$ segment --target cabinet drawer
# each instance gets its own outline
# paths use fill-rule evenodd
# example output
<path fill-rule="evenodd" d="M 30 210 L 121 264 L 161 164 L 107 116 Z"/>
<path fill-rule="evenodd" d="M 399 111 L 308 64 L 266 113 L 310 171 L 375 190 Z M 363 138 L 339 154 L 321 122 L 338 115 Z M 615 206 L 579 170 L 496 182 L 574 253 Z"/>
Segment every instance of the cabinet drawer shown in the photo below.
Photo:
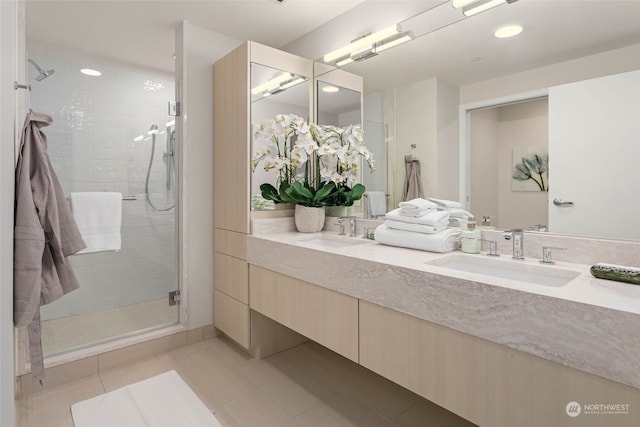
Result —
<path fill-rule="evenodd" d="M 214 326 L 244 347 L 248 349 L 250 346 L 250 315 L 248 306 L 223 293 L 216 290 L 214 293 Z"/>
<path fill-rule="evenodd" d="M 248 305 L 249 292 L 248 285 L 248 262 L 218 252 L 214 252 L 214 285 L 215 289 L 224 293 Z"/>
<path fill-rule="evenodd" d="M 252 309 L 321 344 L 354 361 L 358 362 L 358 300 L 355 298 L 259 267 L 250 264 L 250 300 Z"/>

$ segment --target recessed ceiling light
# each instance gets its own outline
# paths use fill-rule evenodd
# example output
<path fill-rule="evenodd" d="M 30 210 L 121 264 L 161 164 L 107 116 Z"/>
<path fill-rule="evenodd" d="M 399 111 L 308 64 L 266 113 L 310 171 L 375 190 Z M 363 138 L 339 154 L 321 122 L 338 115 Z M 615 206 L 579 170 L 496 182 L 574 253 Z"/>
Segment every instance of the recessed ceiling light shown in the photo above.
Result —
<path fill-rule="evenodd" d="M 519 34 L 523 31 L 523 27 L 519 25 L 509 25 L 501 27 L 495 31 L 494 35 L 498 38 L 507 38 L 512 37 Z"/>
<path fill-rule="evenodd" d="M 338 87 L 334 86 L 324 86 L 322 89 L 323 92 L 328 93 L 334 93 L 339 91 L 340 90 Z"/>
<path fill-rule="evenodd" d="M 79 71 L 82 73 L 89 76 L 100 76 L 103 74 L 99 71 L 94 69 L 84 68 Z"/>

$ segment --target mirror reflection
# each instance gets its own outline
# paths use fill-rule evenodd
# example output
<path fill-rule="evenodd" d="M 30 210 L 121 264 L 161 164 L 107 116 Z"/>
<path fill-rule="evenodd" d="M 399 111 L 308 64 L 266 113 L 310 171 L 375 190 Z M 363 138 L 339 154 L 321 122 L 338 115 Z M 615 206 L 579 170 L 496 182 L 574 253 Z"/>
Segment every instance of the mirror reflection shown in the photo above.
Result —
<path fill-rule="evenodd" d="M 263 146 L 258 146 L 254 139 L 254 131 L 262 121 L 272 119 L 279 114 L 294 114 L 308 121 L 309 117 L 311 85 L 310 81 L 307 77 L 255 63 L 251 63 L 251 121 L 252 125 L 251 138 L 251 152 L 254 153 L 264 148 Z M 260 185 L 266 182 L 277 186 L 277 175 L 266 171 L 262 168 L 257 168 L 251 175 L 251 185 L 252 209 L 257 210 L 291 208 L 289 205 L 266 203 L 259 198 L 261 194 Z"/>
<path fill-rule="evenodd" d="M 548 224 L 548 195 L 549 181 L 547 168 L 543 171 L 532 171 L 535 155 L 548 153 L 548 101 L 546 97 L 527 101 L 470 111 L 469 210 L 476 215 L 479 223 L 483 219 L 493 226 L 504 229 L 535 227 L 539 230 Z M 521 172 L 516 166 L 523 168 Z"/>

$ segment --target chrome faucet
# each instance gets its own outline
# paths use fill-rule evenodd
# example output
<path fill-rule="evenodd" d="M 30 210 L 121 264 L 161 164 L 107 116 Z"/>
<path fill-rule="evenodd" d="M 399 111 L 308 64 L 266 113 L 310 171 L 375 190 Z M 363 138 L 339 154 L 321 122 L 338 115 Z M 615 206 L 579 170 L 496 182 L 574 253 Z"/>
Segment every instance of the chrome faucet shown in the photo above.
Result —
<path fill-rule="evenodd" d="M 524 260 L 524 235 L 522 229 L 513 229 L 505 231 L 503 235 L 506 240 L 512 240 L 513 244 L 513 253 L 512 258 L 518 260 Z"/>
<path fill-rule="evenodd" d="M 344 229 L 344 225 L 343 221 L 346 219 L 349 219 L 350 228 L 350 232 L 349 236 L 352 237 L 357 237 L 356 230 L 356 217 L 352 216 L 349 216 L 345 217 L 339 217 L 338 220 L 338 224 L 341 226 L 339 235 L 345 235 Z"/>

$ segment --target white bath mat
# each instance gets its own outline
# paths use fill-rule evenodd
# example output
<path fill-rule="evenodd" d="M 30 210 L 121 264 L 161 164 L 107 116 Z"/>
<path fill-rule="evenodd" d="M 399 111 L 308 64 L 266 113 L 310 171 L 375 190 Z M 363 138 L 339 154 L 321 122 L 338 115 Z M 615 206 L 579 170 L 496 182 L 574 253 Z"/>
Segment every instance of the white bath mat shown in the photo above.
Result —
<path fill-rule="evenodd" d="M 173 370 L 131 385 L 73 404 L 71 408 L 75 427 L 222 427 L 216 418 L 182 379 L 175 370 Z"/>

